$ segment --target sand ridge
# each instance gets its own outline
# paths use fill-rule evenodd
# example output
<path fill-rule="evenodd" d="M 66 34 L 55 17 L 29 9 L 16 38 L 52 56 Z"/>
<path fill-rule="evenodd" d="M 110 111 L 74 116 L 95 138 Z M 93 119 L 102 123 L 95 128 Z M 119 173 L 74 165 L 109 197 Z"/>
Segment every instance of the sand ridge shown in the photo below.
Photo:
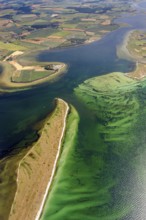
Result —
<path fill-rule="evenodd" d="M 23 158 L 20 162 L 17 171 L 17 189 L 11 209 L 9 217 L 9 220 L 21 220 L 19 219 L 28 220 L 35 220 L 39 219 L 49 190 L 56 170 L 57 164 L 58 159 L 61 151 L 61 145 L 65 131 L 66 123 L 67 116 L 69 111 L 69 107 L 67 103 L 60 99 L 57 99 L 57 105 L 54 111 L 45 124 L 40 136 L 39 140 L 35 143 L 27 154 Z"/>

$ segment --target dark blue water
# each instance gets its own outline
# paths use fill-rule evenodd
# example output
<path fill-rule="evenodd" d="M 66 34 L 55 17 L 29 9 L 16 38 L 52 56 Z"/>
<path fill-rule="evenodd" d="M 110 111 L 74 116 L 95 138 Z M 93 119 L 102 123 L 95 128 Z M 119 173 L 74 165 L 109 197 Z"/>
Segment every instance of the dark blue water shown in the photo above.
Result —
<path fill-rule="evenodd" d="M 77 104 L 73 95 L 73 89 L 79 84 L 85 80 L 91 77 L 104 74 L 115 71 L 119 71 L 126 72 L 131 71 L 135 67 L 134 63 L 124 60 L 119 59 L 116 55 L 116 47 L 123 39 L 125 35 L 129 30 L 137 28 L 141 29 L 145 28 L 146 15 L 138 15 L 134 16 L 121 18 L 115 22 L 128 22 L 132 27 L 121 28 L 107 35 L 101 40 L 88 45 L 65 49 L 60 50 L 44 51 L 36 58 L 41 61 L 61 61 L 66 63 L 69 65 L 69 69 L 67 73 L 58 81 L 54 83 L 28 91 L 19 92 L 7 95 L 0 95 L 0 153 L 10 148 L 25 136 L 32 129 L 32 125 L 40 119 L 44 117 L 52 108 L 52 102 L 55 97 L 60 97 L 75 105 Z"/>

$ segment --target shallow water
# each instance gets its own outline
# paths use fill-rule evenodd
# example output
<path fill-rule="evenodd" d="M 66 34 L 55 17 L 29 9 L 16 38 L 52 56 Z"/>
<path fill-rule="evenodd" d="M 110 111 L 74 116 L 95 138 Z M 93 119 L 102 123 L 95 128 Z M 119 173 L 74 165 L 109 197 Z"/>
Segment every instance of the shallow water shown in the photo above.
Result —
<path fill-rule="evenodd" d="M 32 125 L 46 115 L 52 108 L 52 102 L 55 97 L 60 97 L 73 104 L 79 113 L 80 117 L 78 139 L 67 158 L 65 158 L 66 166 L 60 171 L 61 173 L 57 180 L 60 183 L 54 186 L 53 196 L 48 197 L 47 206 L 45 210 L 43 219 L 60 220 L 80 219 L 99 220 L 112 220 L 116 219 L 129 220 L 146 219 L 144 206 L 145 202 L 145 155 L 145 132 L 146 126 L 144 122 L 145 116 L 145 86 L 141 90 L 137 90 L 132 97 L 141 108 L 136 108 L 136 103 L 127 108 L 125 102 L 128 96 L 117 96 L 117 100 L 111 99 L 105 104 L 103 99 L 99 97 L 99 103 L 103 103 L 100 109 L 95 109 L 93 104 L 90 108 L 77 98 L 74 93 L 74 89 L 85 80 L 94 76 L 106 74 L 110 72 L 117 71 L 127 72 L 132 70 L 136 65 L 132 62 L 119 59 L 116 55 L 116 46 L 123 40 L 124 36 L 129 30 L 137 28 L 142 29 L 146 27 L 144 21 L 145 15 L 140 16 L 135 16 L 122 18 L 117 22 L 127 22 L 132 26 L 119 29 L 109 34 L 101 40 L 88 45 L 67 49 L 48 51 L 41 53 L 37 58 L 42 61 L 61 61 L 69 64 L 69 71 L 58 81 L 48 85 L 27 91 L 20 92 L 12 94 L 0 96 L 0 147 L 1 155 L 8 149 L 32 131 Z M 127 136 L 127 127 L 125 123 L 125 133 L 119 129 L 115 137 L 123 142 L 124 149 L 122 152 L 122 144 L 118 144 L 110 139 L 110 145 L 106 143 L 105 136 L 99 134 L 99 124 L 106 119 L 105 115 L 100 122 L 97 116 L 97 110 L 103 112 L 109 111 L 113 119 L 119 116 L 129 118 L 132 111 L 136 112 L 134 115 L 134 122 L 131 126 Z M 117 106 L 115 111 L 115 102 Z M 119 153 L 118 157 L 115 151 Z"/>
<path fill-rule="evenodd" d="M 146 85 L 144 84 L 134 90 L 129 92 L 125 89 L 117 94 L 108 94 L 106 100 L 104 96 L 100 95 L 95 99 L 94 94 L 90 96 L 88 92 L 84 94 L 85 98 L 84 103 L 76 99 L 75 103 L 81 119 L 79 124 L 78 141 L 74 146 L 68 156 L 63 158 L 65 162 L 60 165 L 60 170 L 61 175 L 56 176 L 52 191 L 50 192 L 41 220 L 57 220 L 61 219 L 66 220 L 74 219 L 105 220 L 131 220 L 146 219 L 145 205 L 146 201 L 145 191 L 146 191 L 145 185 L 146 181 L 145 176 L 145 159 L 146 155 L 145 146 L 145 136 L 146 124 L 144 120 L 145 116 L 145 95 Z M 99 75 L 114 71 L 130 71 L 134 66 L 132 63 L 117 59 L 115 52 L 116 45 L 121 42 L 126 31 L 137 27 L 141 29 L 145 28 L 144 20 L 145 16 L 140 17 L 143 19 L 137 21 L 137 16 L 123 18 L 116 21 L 126 22 L 127 20 L 131 27 L 121 29 L 110 34 L 101 41 L 88 46 L 67 50 L 63 50 L 58 53 L 54 51 L 50 53 L 44 53 L 45 59 L 52 60 L 56 59 L 60 61 L 65 61 L 71 63 L 75 63 L 75 69 L 70 68 L 70 78 L 66 79 L 66 83 L 72 86 L 68 80 L 79 74 L 79 70 L 81 71 L 79 76 L 74 83 L 73 87 L 75 87 L 84 80 L 95 75 Z M 99 68 L 97 73 L 96 66 L 89 66 L 89 62 L 97 63 Z M 82 73 L 89 71 L 87 75 Z M 68 55 L 70 51 L 72 58 Z M 66 55 L 66 57 L 62 56 L 62 53 Z M 82 56 L 80 64 L 78 62 Z M 92 55 L 89 58 L 87 54 Z M 66 94 L 65 98 L 69 98 Z M 84 65 L 81 63 L 85 61 Z"/>

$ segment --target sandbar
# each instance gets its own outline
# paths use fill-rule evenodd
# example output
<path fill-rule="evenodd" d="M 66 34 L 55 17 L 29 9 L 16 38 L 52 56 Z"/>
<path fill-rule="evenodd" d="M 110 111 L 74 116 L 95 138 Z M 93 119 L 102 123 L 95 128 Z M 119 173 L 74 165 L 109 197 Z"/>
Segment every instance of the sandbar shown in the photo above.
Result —
<path fill-rule="evenodd" d="M 17 171 L 17 188 L 9 216 L 9 220 L 21 220 L 19 219 L 28 220 L 35 220 L 39 219 L 49 190 L 56 170 L 57 164 L 58 159 L 61 151 L 61 145 L 65 131 L 66 123 L 67 116 L 69 111 L 69 107 L 67 103 L 60 99 L 57 99 L 57 104 L 55 110 L 47 120 L 41 132 L 39 140 L 37 141 L 23 158 L 20 162 Z"/>

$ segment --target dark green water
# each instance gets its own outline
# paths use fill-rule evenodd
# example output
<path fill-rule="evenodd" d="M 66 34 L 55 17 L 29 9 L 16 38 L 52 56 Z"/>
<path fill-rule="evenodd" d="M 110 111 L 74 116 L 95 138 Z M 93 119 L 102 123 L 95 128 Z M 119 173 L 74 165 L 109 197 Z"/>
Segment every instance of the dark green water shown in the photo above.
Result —
<path fill-rule="evenodd" d="M 89 107 L 79 100 L 74 93 L 74 89 L 85 80 L 94 76 L 102 75 L 110 72 L 117 71 L 126 72 L 130 71 L 135 67 L 134 63 L 124 60 L 118 59 L 116 55 L 116 47 L 122 40 L 126 32 L 133 28 L 145 28 L 145 22 L 146 16 L 136 16 L 138 17 L 125 18 L 124 22 L 129 22 L 132 26 L 127 28 L 122 28 L 109 34 L 102 40 L 89 45 L 73 48 L 55 51 L 46 51 L 37 58 L 42 61 L 62 61 L 69 64 L 69 72 L 58 81 L 52 84 L 29 91 L 21 92 L 9 95 L 1 95 L 0 100 L 0 144 L 1 154 L 20 140 L 28 133 L 32 130 L 32 125 L 51 110 L 54 97 L 60 97 L 73 104 L 76 108 L 80 116 L 78 138 L 68 157 L 65 170 L 62 170 L 62 174 L 58 180 L 59 184 L 54 188 L 54 197 L 50 199 L 51 205 L 46 210 L 44 219 L 55 220 L 78 220 L 83 219 L 96 220 L 100 219 L 109 220 L 114 220 L 118 219 L 127 220 L 131 220 L 146 219 L 145 210 L 146 195 L 145 180 L 145 133 L 146 129 L 145 120 L 145 86 L 134 90 L 133 96 L 129 93 L 117 95 L 113 98 L 113 94 L 107 103 L 102 97 L 98 96 L 98 102 L 103 103 L 103 107 L 99 105 L 95 110 L 95 103 Z M 130 127 L 127 127 L 125 121 L 125 129 L 117 131 L 116 138 L 120 140 L 118 144 L 112 140 L 108 140 L 108 128 L 106 126 L 103 132 L 98 133 L 104 129 L 100 127 L 100 123 L 105 123 L 106 118 L 110 111 L 110 118 L 117 120 L 118 115 L 121 117 L 130 117 Z M 128 98 L 136 101 L 129 104 L 125 104 L 128 95 Z M 106 114 L 97 118 L 97 110 Z M 107 132 L 107 140 L 106 142 L 104 131 Z M 132 113 L 134 111 L 134 116 L 126 116 Z M 116 111 L 114 108 L 116 102 Z"/>

